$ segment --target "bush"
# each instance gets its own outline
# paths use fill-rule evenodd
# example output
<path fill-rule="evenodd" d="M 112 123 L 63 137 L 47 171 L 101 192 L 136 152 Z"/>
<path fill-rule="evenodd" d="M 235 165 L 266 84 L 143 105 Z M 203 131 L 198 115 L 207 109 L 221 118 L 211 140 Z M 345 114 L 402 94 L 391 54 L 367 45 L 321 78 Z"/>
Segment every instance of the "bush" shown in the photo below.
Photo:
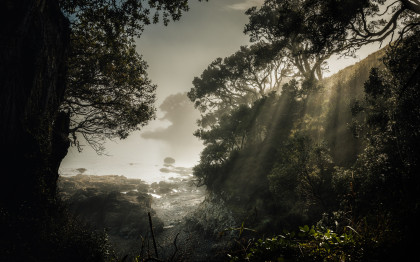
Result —
<path fill-rule="evenodd" d="M 362 243 L 357 232 L 349 227 L 343 233 L 338 234 L 329 229 L 323 227 L 305 226 L 299 227 L 299 233 L 285 231 L 282 235 L 254 240 L 250 247 L 242 257 L 236 256 L 230 256 L 232 261 L 239 261 L 243 260 L 252 261 L 361 261 L 363 257 L 363 252 Z"/>

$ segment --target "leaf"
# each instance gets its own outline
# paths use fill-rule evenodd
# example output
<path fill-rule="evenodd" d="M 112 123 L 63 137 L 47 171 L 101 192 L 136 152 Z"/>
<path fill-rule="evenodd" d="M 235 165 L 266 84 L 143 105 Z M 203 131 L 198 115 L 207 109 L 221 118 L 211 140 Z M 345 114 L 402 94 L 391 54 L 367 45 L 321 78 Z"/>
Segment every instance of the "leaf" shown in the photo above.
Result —
<path fill-rule="evenodd" d="M 310 235 L 314 236 L 316 232 L 314 228 L 315 227 L 312 227 L 309 232 Z"/>

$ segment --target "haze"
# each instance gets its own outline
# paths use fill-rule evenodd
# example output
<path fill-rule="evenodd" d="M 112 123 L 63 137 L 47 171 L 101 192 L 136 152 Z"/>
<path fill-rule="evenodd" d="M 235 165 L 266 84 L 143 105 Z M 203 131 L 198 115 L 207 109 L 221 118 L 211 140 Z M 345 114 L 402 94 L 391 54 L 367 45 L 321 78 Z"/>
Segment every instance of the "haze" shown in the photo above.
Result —
<path fill-rule="evenodd" d="M 168 176 L 159 172 L 165 157 L 173 157 L 176 161 L 175 166 L 191 167 L 198 163 L 200 152 L 203 148 L 201 142 L 192 134 L 197 127 L 195 123 L 199 117 L 199 113 L 185 95 L 192 87 L 193 76 L 200 76 L 204 69 L 217 57 L 226 57 L 237 51 L 241 45 L 250 45 L 249 37 L 242 33 L 248 18 L 244 13 L 246 9 L 252 6 L 261 4 L 263 0 L 211 0 L 207 2 L 191 2 L 190 11 L 184 14 L 180 21 L 171 23 L 166 27 L 161 24 L 147 26 L 141 38 L 137 42 L 137 50 L 149 64 L 148 73 L 152 81 L 158 85 L 156 106 L 158 110 L 156 120 L 151 121 L 142 131 L 132 133 L 126 140 L 118 141 L 110 141 L 106 143 L 106 155 L 97 155 L 89 146 L 85 146 L 80 154 L 73 146 L 62 163 L 60 169 L 61 175 L 72 175 L 78 173 L 77 168 L 87 168 L 86 174 L 101 175 L 113 174 L 142 179 L 148 182 L 158 181 Z M 371 47 L 364 47 L 358 54 L 358 58 L 339 58 L 335 56 L 329 60 L 329 75 L 363 58 L 371 52 Z"/>

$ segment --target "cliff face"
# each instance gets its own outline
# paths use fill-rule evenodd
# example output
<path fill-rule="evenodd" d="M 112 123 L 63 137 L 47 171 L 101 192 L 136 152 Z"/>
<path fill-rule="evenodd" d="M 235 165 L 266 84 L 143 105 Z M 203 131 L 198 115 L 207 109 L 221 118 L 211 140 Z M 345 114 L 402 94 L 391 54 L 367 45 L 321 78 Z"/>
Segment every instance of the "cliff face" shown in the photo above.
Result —
<path fill-rule="evenodd" d="M 67 152 L 68 144 L 66 134 L 66 123 L 69 117 L 64 114 L 57 114 L 65 89 L 66 59 L 69 35 L 68 22 L 62 14 L 56 0 L 3 0 L 0 4 L 0 136 L 1 149 L 7 154 L 1 161 L 2 175 L 2 182 L 0 188 L 0 204 L 7 206 L 16 206 L 16 203 L 41 200 L 54 197 L 59 164 Z"/>

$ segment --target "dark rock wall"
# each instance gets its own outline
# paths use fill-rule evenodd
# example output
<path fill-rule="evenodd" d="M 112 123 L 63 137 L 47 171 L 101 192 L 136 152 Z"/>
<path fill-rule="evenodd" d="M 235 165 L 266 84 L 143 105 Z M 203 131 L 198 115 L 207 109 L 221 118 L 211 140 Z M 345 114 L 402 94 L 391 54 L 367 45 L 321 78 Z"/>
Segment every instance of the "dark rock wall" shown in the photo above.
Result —
<path fill-rule="evenodd" d="M 17 202 L 35 202 L 41 199 L 54 198 L 59 164 L 67 152 L 68 144 L 66 133 L 68 122 L 68 116 L 61 114 L 57 122 L 58 108 L 63 98 L 65 87 L 66 60 L 69 38 L 68 20 L 63 16 L 56 0 L 1 0 L 0 5 L 0 136 L 1 149 L 5 154 L 1 159 L 1 173 L 0 200 L 2 205 L 15 206 Z"/>

